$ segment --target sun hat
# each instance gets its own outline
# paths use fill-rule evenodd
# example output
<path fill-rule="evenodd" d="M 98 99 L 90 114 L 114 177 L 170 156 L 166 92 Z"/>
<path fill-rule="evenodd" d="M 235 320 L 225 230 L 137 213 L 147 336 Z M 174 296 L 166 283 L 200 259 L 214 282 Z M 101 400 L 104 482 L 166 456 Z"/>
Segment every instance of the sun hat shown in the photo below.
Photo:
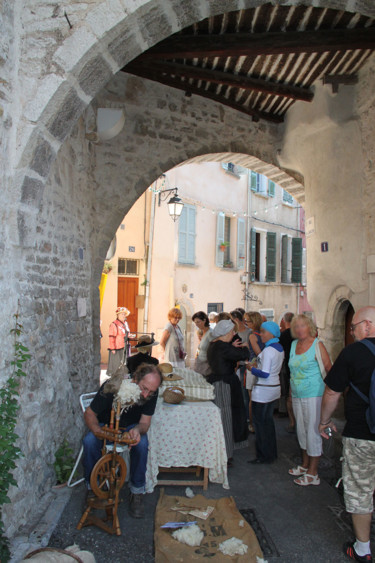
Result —
<path fill-rule="evenodd" d="M 154 340 L 154 335 L 144 334 L 139 337 L 137 343 L 134 347 L 134 348 L 139 349 L 147 349 L 154 346 L 158 345 L 159 343 Z"/>
<path fill-rule="evenodd" d="M 125 307 L 117 307 L 115 312 L 117 317 L 120 313 L 124 313 L 126 316 L 127 318 L 130 314 L 130 311 Z"/>
<path fill-rule="evenodd" d="M 162 373 L 163 379 L 165 381 L 175 381 L 182 380 L 183 378 L 173 372 L 173 368 L 172 364 L 168 363 L 160 363 L 158 367 Z"/>
<path fill-rule="evenodd" d="M 234 323 L 230 320 L 223 320 L 218 322 L 212 332 L 212 336 L 214 340 L 215 339 L 225 335 L 235 328 L 235 327 Z"/>
<path fill-rule="evenodd" d="M 280 329 L 278 324 L 272 321 L 267 321 L 262 323 L 261 328 L 271 333 L 274 337 L 279 338 L 280 336 Z"/>

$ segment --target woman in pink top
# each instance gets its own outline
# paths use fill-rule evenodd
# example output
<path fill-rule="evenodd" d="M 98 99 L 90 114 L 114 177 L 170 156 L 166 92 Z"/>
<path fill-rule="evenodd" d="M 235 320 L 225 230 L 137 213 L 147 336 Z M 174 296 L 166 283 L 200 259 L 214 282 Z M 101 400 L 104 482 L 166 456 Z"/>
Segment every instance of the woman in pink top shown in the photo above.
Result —
<path fill-rule="evenodd" d="M 129 327 L 126 318 L 130 315 L 130 311 L 125 307 L 118 307 L 116 310 L 116 320 L 112 322 L 109 328 L 109 356 L 107 372 L 109 376 L 114 374 L 122 362 L 126 365 L 126 352 L 125 354 L 126 339 L 129 334 Z"/>

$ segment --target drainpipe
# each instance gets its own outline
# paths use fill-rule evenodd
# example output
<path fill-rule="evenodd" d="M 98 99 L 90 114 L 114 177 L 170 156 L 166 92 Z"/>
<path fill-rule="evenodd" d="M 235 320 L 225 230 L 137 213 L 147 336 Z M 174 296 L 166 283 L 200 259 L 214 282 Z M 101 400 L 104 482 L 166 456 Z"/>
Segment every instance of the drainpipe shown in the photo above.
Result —
<path fill-rule="evenodd" d="M 154 233 L 155 215 L 156 207 L 156 194 L 154 190 L 156 190 L 156 182 L 154 182 L 154 189 L 152 193 L 150 221 L 149 239 L 147 260 L 146 281 L 145 294 L 144 315 L 143 332 L 146 333 L 148 332 L 148 324 L 149 302 L 150 284 L 150 280 L 152 260 L 153 245 Z"/>
<path fill-rule="evenodd" d="M 249 279 L 251 266 L 250 259 L 251 261 L 250 250 L 250 230 L 251 222 L 250 224 L 251 210 L 251 199 L 250 178 L 251 172 L 252 171 L 248 170 L 247 191 L 247 209 L 246 232 L 246 270 L 247 274 L 246 277 L 245 290 L 246 292 L 245 307 L 244 307 L 247 312 L 248 308 L 248 299 L 249 283 Z"/>

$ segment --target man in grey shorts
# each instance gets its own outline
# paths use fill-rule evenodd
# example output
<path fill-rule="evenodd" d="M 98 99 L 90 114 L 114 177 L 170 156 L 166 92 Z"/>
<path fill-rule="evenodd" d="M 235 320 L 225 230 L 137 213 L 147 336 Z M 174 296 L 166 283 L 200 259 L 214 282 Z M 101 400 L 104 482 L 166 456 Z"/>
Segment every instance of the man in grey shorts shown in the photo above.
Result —
<path fill-rule="evenodd" d="M 373 496 L 375 488 L 375 434 L 371 432 L 366 419 L 366 412 L 368 405 L 350 385 L 354 384 L 367 398 L 369 396 L 371 377 L 375 367 L 375 356 L 361 341 L 366 339 L 375 345 L 375 307 L 369 306 L 357 311 L 353 318 L 351 330 L 356 342 L 343 349 L 327 376 L 325 380 L 326 388 L 323 396 L 319 431 L 324 438 L 328 437 L 325 431 L 328 427 L 336 429 L 330 418 L 338 403 L 341 393 L 348 388 L 345 407 L 346 423 L 343 433 L 343 469 L 344 499 L 347 512 L 351 513 L 356 540 L 344 544 L 344 553 L 351 559 L 368 563 L 372 562 L 370 543 L 370 532 L 373 509 Z"/>

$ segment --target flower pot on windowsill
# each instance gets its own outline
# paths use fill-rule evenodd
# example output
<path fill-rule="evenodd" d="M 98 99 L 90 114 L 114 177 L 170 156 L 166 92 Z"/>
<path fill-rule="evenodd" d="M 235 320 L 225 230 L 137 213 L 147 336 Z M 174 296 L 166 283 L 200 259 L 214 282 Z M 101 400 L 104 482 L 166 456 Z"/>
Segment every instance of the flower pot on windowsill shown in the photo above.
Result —
<path fill-rule="evenodd" d="M 226 264 L 225 262 L 223 267 L 227 269 L 232 269 L 233 267 L 233 263 L 231 262 L 227 262 Z"/>

